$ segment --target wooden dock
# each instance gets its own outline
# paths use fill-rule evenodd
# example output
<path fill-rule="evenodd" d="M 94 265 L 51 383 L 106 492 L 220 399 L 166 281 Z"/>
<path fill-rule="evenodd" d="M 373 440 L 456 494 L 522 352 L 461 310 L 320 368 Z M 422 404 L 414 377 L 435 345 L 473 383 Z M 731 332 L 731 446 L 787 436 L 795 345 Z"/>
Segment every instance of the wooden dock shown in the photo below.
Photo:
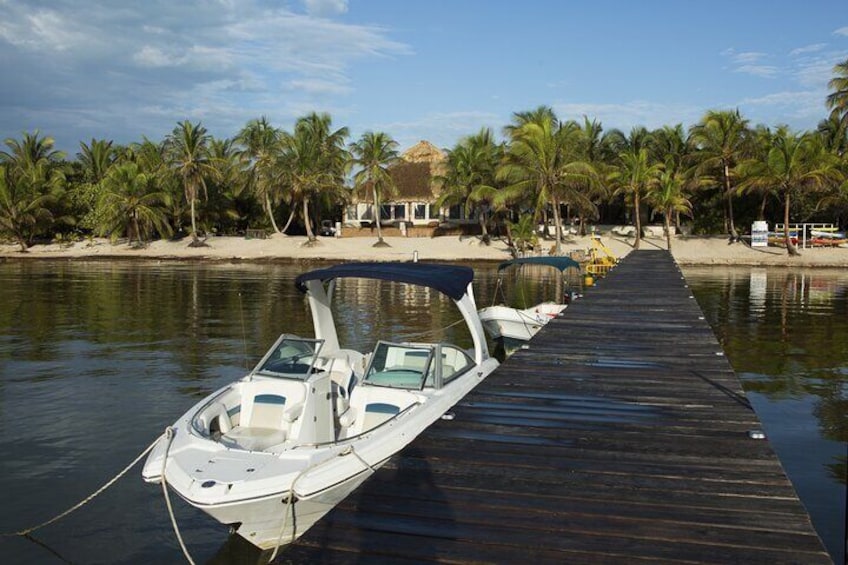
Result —
<path fill-rule="evenodd" d="M 427 562 L 480 563 L 686 562 L 691 563 L 832 563 L 768 441 L 751 438 L 749 432 L 762 430 L 739 382 L 675 264 L 665 251 L 636 251 L 533 339 L 528 349 L 516 353 L 454 409 L 455 420 L 437 422 L 280 557 L 283 563 L 404 563 Z"/>

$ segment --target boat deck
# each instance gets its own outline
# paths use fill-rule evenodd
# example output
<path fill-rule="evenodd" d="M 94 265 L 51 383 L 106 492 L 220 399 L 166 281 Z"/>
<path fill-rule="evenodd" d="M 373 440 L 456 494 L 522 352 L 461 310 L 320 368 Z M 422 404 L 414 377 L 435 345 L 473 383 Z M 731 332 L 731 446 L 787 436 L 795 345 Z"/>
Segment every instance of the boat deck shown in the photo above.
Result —
<path fill-rule="evenodd" d="M 632 252 L 619 266 L 531 340 L 529 348 L 516 353 L 455 408 L 455 420 L 437 422 L 296 543 L 281 553 L 281 562 L 338 563 L 408 563 L 433 561 L 467 563 L 679 562 L 700 563 L 832 563 L 769 443 L 749 436 L 761 427 L 718 343 L 670 256 L 664 251 Z"/>

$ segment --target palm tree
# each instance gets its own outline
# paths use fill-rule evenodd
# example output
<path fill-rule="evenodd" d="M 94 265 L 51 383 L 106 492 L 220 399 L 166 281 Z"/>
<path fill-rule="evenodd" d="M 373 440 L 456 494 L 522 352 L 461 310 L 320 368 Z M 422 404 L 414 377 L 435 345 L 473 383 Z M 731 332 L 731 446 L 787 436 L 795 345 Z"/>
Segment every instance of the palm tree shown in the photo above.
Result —
<path fill-rule="evenodd" d="M 831 115 L 835 117 L 846 127 L 848 127 L 848 58 L 846 60 L 834 66 L 833 71 L 835 75 L 828 83 L 828 88 L 832 89 L 826 100 L 827 106 L 832 110 Z"/>
<path fill-rule="evenodd" d="M 560 219 L 560 204 L 575 204 L 586 197 L 579 188 L 581 184 L 592 177 L 594 172 L 588 164 L 577 159 L 577 151 L 579 143 L 579 126 L 571 122 L 561 124 L 551 110 L 541 107 L 534 112 L 535 120 L 525 121 L 523 114 L 515 114 L 514 119 L 515 125 L 506 130 L 513 139 L 506 153 L 504 162 L 498 171 L 497 179 L 505 181 L 504 197 L 514 200 L 530 198 L 537 218 L 549 203 L 553 210 L 556 236 L 555 253 L 562 254 L 562 227 Z"/>
<path fill-rule="evenodd" d="M 209 151 L 216 174 L 211 177 L 209 187 L 211 193 L 207 213 L 214 226 L 225 233 L 231 233 L 235 231 L 233 224 L 242 218 L 240 211 L 244 206 L 240 199 L 245 191 L 245 185 L 241 168 L 242 163 L 239 153 L 236 149 L 234 140 L 212 138 L 209 144 Z"/>
<path fill-rule="evenodd" d="M 92 138 L 90 145 L 80 141 L 80 151 L 77 155 L 78 161 L 82 167 L 84 176 L 87 182 L 94 184 L 98 183 L 104 179 L 109 169 L 118 157 L 112 141 L 100 140 Z"/>
<path fill-rule="evenodd" d="M 389 135 L 383 132 L 376 132 L 366 131 L 357 142 L 351 145 L 351 150 L 354 157 L 351 164 L 361 169 L 354 175 L 354 185 L 356 190 L 370 189 L 373 204 L 375 212 L 378 241 L 374 245 L 375 247 L 388 245 L 383 241 L 380 220 L 381 200 L 382 194 L 392 194 L 397 190 L 388 169 L 398 161 L 397 142 Z"/>
<path fill-rule="evenodd" d="M 25 254 L 39 222 L 43 220 L 51 220 L 53 216 L 48 206 L 51 202 L 51 195 L 40 193 L 25 182 L 9 182 L 9 177 L 6 173 L 6 166 L 0 164 L 0 233 L 5 233 L 13 237 L 20 246 L 20 251 Z"/>
<path fill-rule="evenodd" d="M 125 162 L 112 168 L 102 182 L 103 190 L 98 205 L 103 222 L 98 229 L 101 235 L 114 235 L 118 233 L 127 233 L 130 245 L 135 241 L 140 247 L 149 237 L 151 228 L 156 230 L 160 235 L 170 235 L 170 227 L 167 221 L 167 214 L 164 206 L 169 197 L 168 193 L 156 189 L 153 176 L 141 172 L 138 165 L 132 162 Z"/>
<path fill-rule="evenodd" d="M 436 206 L 463 204 L 468 214 L 476 207 L 478 211 L 478 219 L 481 227 L 482 241 L 488 245 L 489 239 L 486 210 L 493 206 L 498 190 L 496 186 L 497 168 L 503 156 L 503 146 L 494 142 L 492 131 L 484 127 L 475 135 L 464 138 L 448 153 L 446 174 L 437 178 L 442 185 L 442 192 L 436 202 Z"/>
<path fill-rule="evenodd" d="M 640 149 L 633 149 L 625 151 L 619 154 L 617 168 L 610 174 L 609 178 L 618 188 L 617 192 L 624 194 L 626 198 L 632 199 L 635 223 L 635 232 L 634 249 L 639 249 L 641 240 L 641 198 L 656 184 L 663 167 L 662 163 L 651 162 L 647 146 Z"/>
<path fill-rule="evenodd" d="M 531 214 L 521 214 L 517 223 L 506 221 L 507 229 L 510 234 L 510 238 L 514 243 L 514 254 L 517 255 L 528 250 L 533 248 L 537 242 L 537 238 L 534 227 L 535 223 L 535 217 Z"/>
<path fill-rule="evenodd" d="M 612 147 L 613 137 L 608 133 L 604 133 L 601 123 L 595 120 L 590 120 L 584 116 L 582 125 L 579 132 L 578 159 L 586 163 L 595 174 L 585 180 L 579 190 L 587 197 L 581 201 L 572 203 L 578 216 L 580 235 L 586 235 L 586 219 L 596 220 L 599 214 L 598 205 L 609 197 L 609 188 L 603 180 L 607 177 L 609 170 L 609 165 L 614 155 Z"/>
<path fill-rule="evenodd" d="M 12 235 L 21 247 L 21 251 L 25 252 L 32 239 L 39 232 L 39 223 L 52 221 L 54 216 L 50 206 L 56 202 L 64 188 L 65 176 L 61 167 L 62 152 L 53 149 L 54 141 L 51 137 L 41 137 L 37 131 L 32 134 L 26 133 L 21 141 L 9 138 L 4 141 L 9 151 L 0 151 L 0 171 L 2 171 L 2 183 L 0 183 L 0 229 Z"/>
<path fill-rule="evenodd" d="M 731 111 L 708 111 L 700 123 L 691 128 L 690 135 L 697 148 L 702 169 L 720 168 L 726 202 L 725 223 L 733 241 L 739 238 L 735 225 L 733 209 L 733 196 L 736 191 L 733 185 L 736 165 L 745 157 L 745 148 L 748 136 L 747 120 L 742 117 L 738 109 Z"/>
<path fill-rule="evenodd" d="M 281 142 L 281 132 L 270 124 L 265 116 L 259 119 L 249 121 L 236 137 L 237 142 L 244 148 L 241 154 L 248 161 L 249 183 L 253 192 L 261 203 L 273 230 L 277 234 L 281 233 L 274 216 L 274 208 L 279 202 L 282 197 L 277 167 L 282 149 Z"/>
<path fill-rule="evenodd" d="M 331 132 L 331 117 L 327 114 L 312 113 L 297 120 L 293 134 L 284 133 L 282 139 L 283 148 L 282 163 L 282 173 L 293 203 L 300 203 L 309 246 L 315 244 L 317 240 L 312 230 L 309 209 L 309 202 L 327 191 L 340 195 L 344 184 L 344 178 L 349 162 L 349 154 L 345 148 L 345 139 L 348 135 L 348 129 L 343 127 Z"/>
<path fill-rule="evenodd" d="M 839 169 L 839 161 L 834 155 L 825 151 L 820 137 L 810 133 L 798 134 L 791 132 L 786 126 L 780 126 L 771 138 L 771 147 L 765 160 L 751 159 L 744 162 L 740 169 L 743 181 L 740 185 L 740 190 L 770 190 L 783 199 L 784 207 L 784 240 L 789 256 L 798 256 L 799 252 L 792 243 L 789 232 L 789 225 L 792 194 L 818 190 L 834 185 L 842 179 Z"/>
<path fill-rule="evenodd" d="M 654 209 L 662 214 L 663 219 L 668 251 L 672 252 L 672 218 L 676 215 L 681 213 L 691 215 L 692 205 L 683 192 L 687 182 L 683 173 L 670 166 L 664 170 L 660 171 L 659 175 L 654 183 L 649 184 L 645 199 Z"/>
<path fill-rule="evenodd" d="M 190 206 L 192 247 L 206 245 L 199 240 L 197 233 L 196 210 L 196 203 L 202 190 L 204 198 L 208 198 L 206 179 L 215 176 L 217 172 L 210 156 L 208 146 L 210 139 L 206 129 L 199 123 L 193 124 L 186 120 L 177 125 L 166 140 L 168 162 L 181 180 L 186 200 Z"/>
<path fill-rule="evenodd" d="M 839 156 L 843 156 L 848 154 L 848 121 L 843 122 L 836 116 L 831 114 L 828 118 L 819 122 L 816 130 L 821 137 L 827 150 Z"/>

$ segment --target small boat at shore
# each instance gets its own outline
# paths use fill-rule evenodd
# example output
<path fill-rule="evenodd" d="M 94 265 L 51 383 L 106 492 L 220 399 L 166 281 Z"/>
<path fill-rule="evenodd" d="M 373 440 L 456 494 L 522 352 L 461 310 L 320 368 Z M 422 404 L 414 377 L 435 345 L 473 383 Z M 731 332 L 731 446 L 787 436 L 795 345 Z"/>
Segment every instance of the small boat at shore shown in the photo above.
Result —
<path fill-rule="evenodd" d="M 560 314 L 567 306 L 571 299 L 571 292 L 566 292 L 561 302 L 543 302 L 531 307 L 522 309 L 514 308 L 501 304 L 484 308 L 479 311 L 480 319 L 487 334 L 494 339 L 506 339 L 516 341 L 528 341 L 545 325 L 552 319 Z M 519 258 L 501 263 L 498 268 L 499 273 L 510 267 L 528 265 L 538 265 L 551 267 L 557 270 L 562 274 L 569 268 L 581 269 L 579 263 L 568 257 L 545 256 L 547 257 L 535 257 Z M 502 283 L 499 278 L 498 284 Z"/>
<path fill-rule="evenodd" d="M 350 263 L 304 273 L 295 279 L 297 287 L 307 295 L 315 331 L 314 339 L 283 334 L 248 375 L 209 394 L 178 419 L 149 455 L 141 474 L 146 482 L 164 484 L 191 505 L 203 511 L 263 550 L 293 542 L 387 461 L 443 415 L 496 368 L 499 362 L 490 356 L 472 292 L 473 271 L 468 267 L 417 263 Z M 336 281 L 343 278 L 375 279 L 430 287 L 453 299 L 470 331 L 474 347 L 468 351 L 453 344 L 379 341 L 369 354 L 340 347 L 331 305 Z"/>

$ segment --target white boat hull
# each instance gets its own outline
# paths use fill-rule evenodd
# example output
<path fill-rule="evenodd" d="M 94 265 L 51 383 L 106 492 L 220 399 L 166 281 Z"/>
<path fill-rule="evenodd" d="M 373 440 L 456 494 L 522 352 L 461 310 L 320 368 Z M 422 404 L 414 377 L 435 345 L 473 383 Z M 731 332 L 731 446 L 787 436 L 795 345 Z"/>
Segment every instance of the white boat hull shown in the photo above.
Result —
<path fill-rule="evenodd" d="M 559 304 L 547 302 L 526 309 L 517 309 L 499 305 L 485 308 L 479 311 L 479 316 L 484 329 L 488 335 L 494 339 L 509 339 L 519 341 L 528 341 L 545 325 L 552 319 L 558 315 L 566 308 L 566 304 Z"/>
<path fill-rule="evenodd" d="M 236 532 L 252 544 L 264 550 L 286 545 L 296 540 L 366 480 L 370 475 L 370 471 L 365 471 L 335 486 L 327 491 L 309 498 L 297 499 L 288 505 L 288 494 L 279 494 L 261 499 L 228 505 L 212 506 L 196 506 L 223 524 L 240 524 Z"/>
<path fill-rule="evenodd" d="M 307 295 L 315 328 L 315 339 L 282 334 L 251 373 L 209 395 L 183 415 L 150 452 L 141 474 L 146 482 L 158 483 L 223 524 L 231 526 L 244 539 L 265 550 L 294 542 L 392 457 L 449 410 L 498 366 L 498 361 L 490 356 L 472 292 L 473 271 L 468 267 L 418 264 L 386 264 L 349 263 L 300 275 L 295 284 Z M 453 299 L 467 324 L 475 347 L 469 351 L 448 343 L 396 343 L 380 340 L 369 355 L 339 347 L 331 303 L 335 280 L 343 277 L 380 279 L 433 287 Z"/>

